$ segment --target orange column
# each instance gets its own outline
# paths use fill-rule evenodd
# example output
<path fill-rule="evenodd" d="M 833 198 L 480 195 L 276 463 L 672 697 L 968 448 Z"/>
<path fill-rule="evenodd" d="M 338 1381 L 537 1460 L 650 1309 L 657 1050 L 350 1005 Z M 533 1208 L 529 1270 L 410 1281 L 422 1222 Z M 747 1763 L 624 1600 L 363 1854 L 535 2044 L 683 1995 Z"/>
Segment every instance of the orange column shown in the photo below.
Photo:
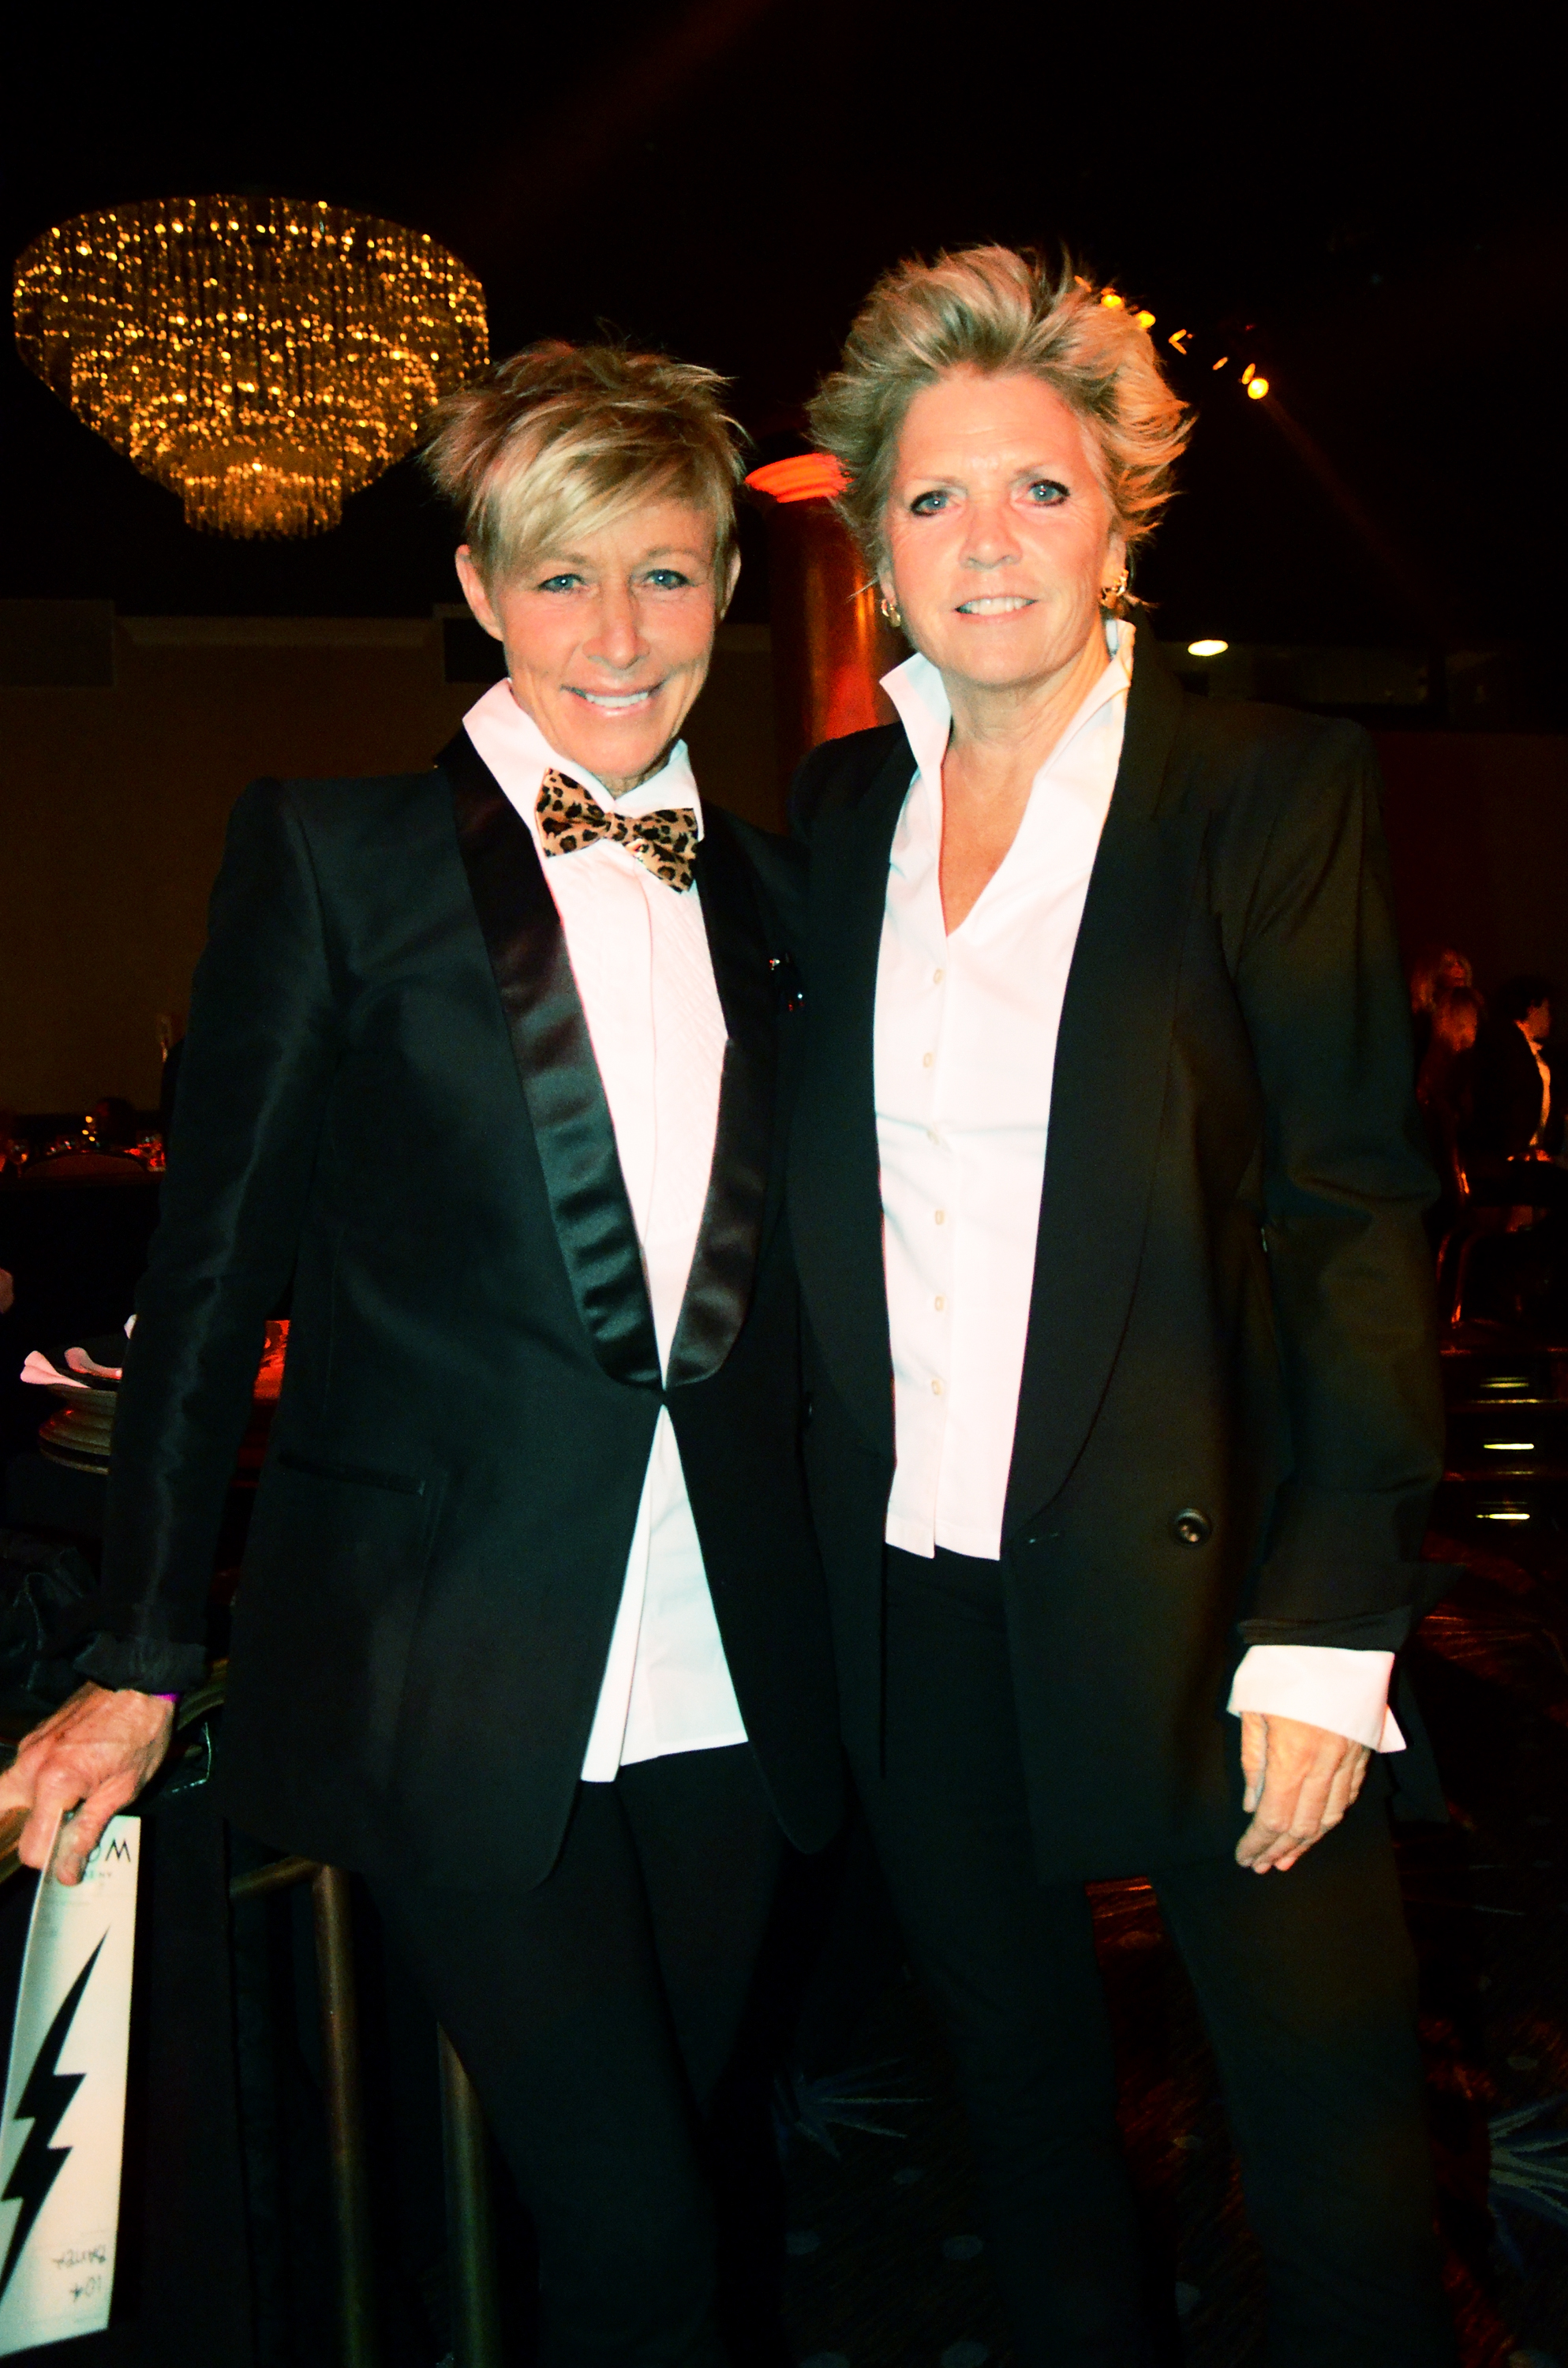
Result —
<path fill-rule="evenodd" d="M 767 465 L 746 478 L 767 514 L 777 734 L 782 775 L 786 784 L 801 757 L 819 743 L 893 720 L 893 712 L 878 678 L 908 654 L 906 643 L 883 620 L 866 563 L 831 504 L 842 479 L 836 463 L 824 454 L 807 454 Z"/>

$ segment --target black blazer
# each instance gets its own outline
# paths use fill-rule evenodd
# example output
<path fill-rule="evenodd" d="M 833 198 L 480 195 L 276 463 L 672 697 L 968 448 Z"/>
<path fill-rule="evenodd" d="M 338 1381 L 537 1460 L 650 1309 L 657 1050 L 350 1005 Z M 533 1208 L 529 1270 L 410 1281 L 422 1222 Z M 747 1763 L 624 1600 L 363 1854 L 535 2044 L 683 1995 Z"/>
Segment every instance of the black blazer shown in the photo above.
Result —
<path fill-rule="evenodd" d="M 356 781 L 256 781 L 235 806 L 186 1042 L 172 1159 L 118 1412 L 105 1551 L 110 1634 L 78 1666 L 110 1681 L 174 1685 L 195 1674 L 221 1508 L 250 1399 L 265 1320 L 293 1277 L 288 1364 L 236 1602 L 220 1790 L 233 1817 L 276 1845 L 351 1866 L 407 1861 L 436 1881 L 463 1882 L 477 1818 L 523 1882 L 543 1878 L 559 1848 L 596 1705 L 658 1411 L 670 1407 L 722 1638 L 749 1736 L 782 1825 L 802 1848 L 820 1846 L 836 1823 L 839 1749 L 825 1608 L 800 1471 L 797 1301 L 774 1153 L 792 1029 L 788 913 L 799 857 L 712 810 L 696 876 L 728 1033 L 713 1177 L 665 1386 L 608 1111 L 553 904 L 528 832 L 463 734 L 426 775 Z"/>
<path fill-rule="evenodd" d="M 1028 1330 L 1005 1518 L 1005 1588 L 1042 1873 L 1051 1878 L 1111 1876 L 1231 1849 L 1239 1831 L 1234 1724 L 1221 1709 L 1244 1645 L 1262 1641 L 1397 1647 L 1444 1576 L 1417 1559 L 1442 1440 L 1428 1258 L 1420 1213 L 1434 1193 L 1412 1091 L 1410 1019 L 1397 959 L 1372 750 L 1354 726 L 1184 695 L 1144 638 L 1138 644 L 1120 768 L 1087 896 L 1061 1020 Z M 794 791 L 797 829 L 812 848 L 806 1054 L 790 1156 L 790 1219 L 806 1318 L 809 1482 L 826 1562 L 851 1759 L 873 1759 L 881 1723 L 881 1543 L 894 1452 L 873 1096 L 873 1002 L 890 844 L 914 768 L 902 726 L 829 743 L 805 761 Z"/>
<path fill-rule="evenodd" d="M 1493 1019 L 1483 1025 L 1468 1063 L 1469 1107 L 1459 1139 L 1467 1163 L 1478 1174 L 1500 1174 L 1506 1162 L 1526 1157 L 1541 1122 L 1542 1087 L 1537 1062 L 1522 1030 L 1513 1020 Z M 1553 1082 L 1552 1096 L 1542 1136 L 1547 1149 L 1560 1148 L 1563 1130 Z"/>

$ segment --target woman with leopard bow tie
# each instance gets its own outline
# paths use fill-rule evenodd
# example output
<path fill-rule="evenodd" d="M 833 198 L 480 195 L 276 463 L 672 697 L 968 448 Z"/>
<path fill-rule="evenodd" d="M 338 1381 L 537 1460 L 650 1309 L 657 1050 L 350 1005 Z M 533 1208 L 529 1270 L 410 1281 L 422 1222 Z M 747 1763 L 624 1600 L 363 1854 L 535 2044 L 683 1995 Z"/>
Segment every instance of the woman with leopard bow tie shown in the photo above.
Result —
<path fill-rule="evenodd" d="M 717 2364 L 711 2205 L 699 2169 L 700 2113 L 731 2045 L 786 1839 L 814 1850 L 837 1825 L 839 1762 L 828 1634 L 797 1458 L 797 1313 L 778 1205 L 780 996 L 795 880 L 790 850 L 702 804 L 680 734 L 735 581 L 733 440 L 710 373 L 655 357 L 542 344 L 441 405 L 426 459 L 462 516 L 461 585 L 506 665 L 433 769 L 380 780 L 256 782 L 236 805 L 187 1041 L 164 1208 L 119 1405 L 106 1559 L 106 1629 L 81 1659 L 85 1688 L 19 1754 L 8 1797 L 36 1805 L 23 1855 L 40 1864 L 55 1813 L 81 1802 L 65 1880 L 164 1753 L 173 1692 L 198 1681 L 214 1540 L 267 1315 L 294 1277 L 289 1362 L 236 1612 L 221 1787 L 232 1817 L 275 1847 L 357 1869 L 475 2081 L 538 2226 L 545 2362 Z M 399 1156 L 385 1153 L 387 1100 L 400 1110 Z"/>

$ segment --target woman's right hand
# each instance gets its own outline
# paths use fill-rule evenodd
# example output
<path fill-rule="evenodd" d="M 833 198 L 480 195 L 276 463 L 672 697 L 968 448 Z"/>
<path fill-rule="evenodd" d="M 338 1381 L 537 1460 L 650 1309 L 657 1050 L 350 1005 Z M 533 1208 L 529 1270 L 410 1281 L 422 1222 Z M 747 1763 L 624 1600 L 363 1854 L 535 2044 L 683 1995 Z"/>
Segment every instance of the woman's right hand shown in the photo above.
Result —
<path fill-rule="evenodd" d="M 165 1699 L 129 1690 L 110 1691 L 87 1680 L 61 1708 L 24 1737 L 12 1765 L 0 1779 L 0 1816 L 27 1813 L 17 1846 L 22 1863 L 43 1871 L 61 1834 L 53 1870 L 62 1884 L 75 1884 L 110 1818 L 134 1800 L 163 1762 L 174 1730 L 174 1704 Z M 75 1812 L 62 1834 L 62 1819 Z"/>

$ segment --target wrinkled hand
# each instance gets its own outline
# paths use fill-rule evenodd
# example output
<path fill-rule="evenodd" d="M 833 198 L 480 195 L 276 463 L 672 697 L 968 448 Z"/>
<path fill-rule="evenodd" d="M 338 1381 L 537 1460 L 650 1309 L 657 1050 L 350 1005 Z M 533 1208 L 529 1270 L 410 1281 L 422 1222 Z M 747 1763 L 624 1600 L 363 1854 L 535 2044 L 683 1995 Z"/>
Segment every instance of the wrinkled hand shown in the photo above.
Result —
<path fill-rule="evenodd" d="M 1284 1873 L 1342 1819 L 1360 1791 L 1370 1755 L 1367 1747 L 1324 1728 L 1290 1718 L 1249 1711 L 1242 1713 L 1241 1759 L 1245 1783 L 1244 1805 L 1253 1818 L 1235 1850 L 1237 1864 L 1261 1873 L 1275 1868 Z"/>
<path fill-rule="evenodd" d="M 22 1862 L 41 1870 L 46 1866 L 60 1818 L 74 1809 L 77 1814 L 63 1829 L 54 1868 L 61 1883 L 76 1884 L 109 1818 L 133 1800 L 156 1771 L 166 1753 L 174 1726 L 174 1705 L 153 1695 L 128 1690 L 112 1691 L 89 1681 L 22 1740 L 12 1766 L 0 1779 L 0 1815 L 24 1810 L 28 1813 L 17 1847 Z"/>

